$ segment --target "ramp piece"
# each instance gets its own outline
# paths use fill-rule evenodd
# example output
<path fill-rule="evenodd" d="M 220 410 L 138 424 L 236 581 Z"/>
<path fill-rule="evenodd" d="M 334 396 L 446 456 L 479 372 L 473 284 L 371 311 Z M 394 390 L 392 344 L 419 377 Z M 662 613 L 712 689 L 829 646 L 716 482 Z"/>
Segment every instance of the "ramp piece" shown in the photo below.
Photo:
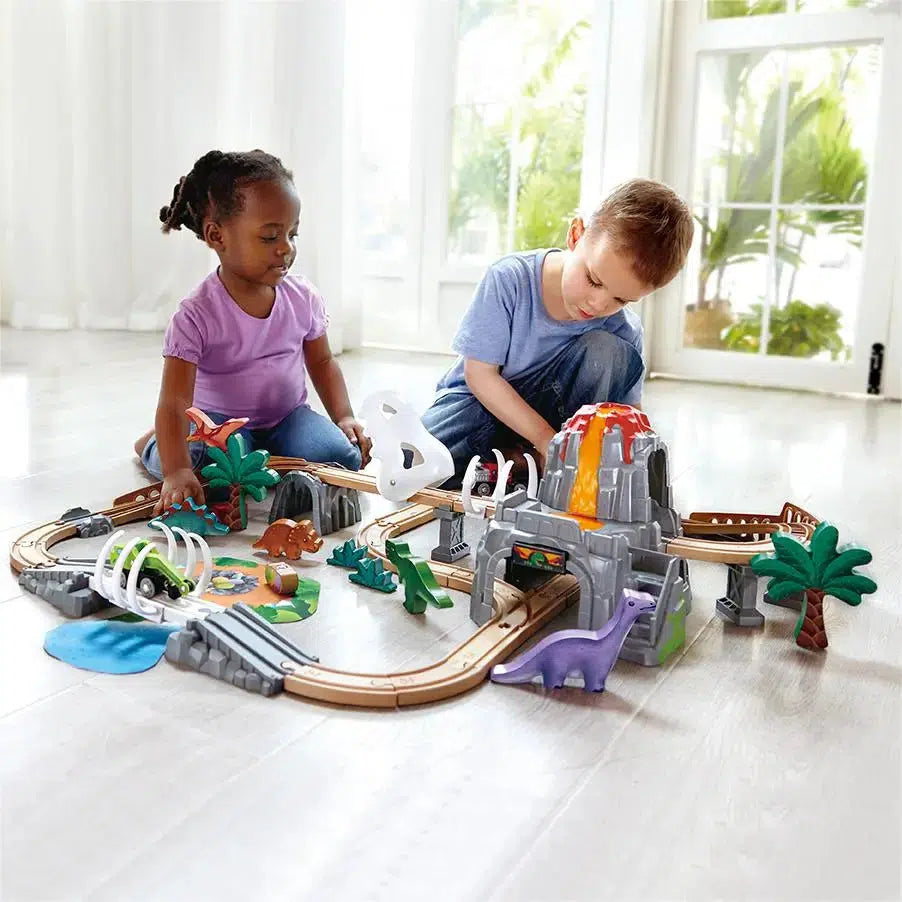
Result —
<path fill-rule="evenodd" d="M 167 642 L 165 656 L 170 662 L 208 674 L 250 691 L 269 696 L 282 691 L 285 675 L 296 667 L 319 662 L 318 658 L 308 655 L 275 629 L 246 604 L 239 604 L 201 620 L 190 620 L 185 629 L 171 635 Z"/>

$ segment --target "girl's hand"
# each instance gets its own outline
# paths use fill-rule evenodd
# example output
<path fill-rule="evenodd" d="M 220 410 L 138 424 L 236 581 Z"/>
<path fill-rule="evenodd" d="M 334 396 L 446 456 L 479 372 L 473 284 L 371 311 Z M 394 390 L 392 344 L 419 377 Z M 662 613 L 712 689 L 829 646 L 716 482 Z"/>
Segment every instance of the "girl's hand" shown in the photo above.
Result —
<path fill-rule="evenodd" d="M 365 467 L 370 461 L 370 453 L 372 446 L 372 441 L 366 436 L 362 425 L 357 419 L 352 416 L 341 418 L 336 424 L 348 438 L 351 443 L 358 446 L 361 454 L 361 468 Z"/>
<path fill-rule="evenodd" d="M 190 496 L 196 504 L 201 506 L 204 502 L 204 492 L 196 475 L 192 469 L 184 468 L 172 472 L 164 478 L 160 496 L 154 509 L 154 514 L 157 515 L 170 508 L 173 504 L 182 503 Z"/>

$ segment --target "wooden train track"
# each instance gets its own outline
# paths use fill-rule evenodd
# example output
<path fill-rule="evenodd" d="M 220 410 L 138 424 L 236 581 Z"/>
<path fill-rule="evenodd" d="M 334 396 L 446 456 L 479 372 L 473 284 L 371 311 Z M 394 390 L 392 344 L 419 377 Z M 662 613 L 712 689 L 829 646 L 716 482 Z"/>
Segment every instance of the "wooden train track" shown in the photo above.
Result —
<path fill-rule="evenodd" d="M 339 704 L 373 707 L 391 707 L 431 702 L 457 695 L 481 683 L 492 665 L 502 660 L 554 618 L 579 596 L 579 584 L 573 576 L 561 575 L 528 594 L 496 579 L 494 588 L 495 616 L 450 654 L 432 665 L 414 670 L 383 674 L 350 673 L 319 666 L 297 666 L 286 662 L 285 689 L 292 694 Z M 780 515 L 728 514 L 693 514 L 685 521 L 689 534 L 666 542 L 667 552 L 684 557 L 727 564 L 747 563 L 754 554 L 773 551 L 769 535 L 780 529 L 806 540 L 818 521 L 808 513 L 787 503 Z M 464 513 L 459 493 L 428 488 L 411 496 L 411 505 L 367 523 L 358 532 L 371 555 L 381 558 L 389 569 L 394 569 L 385 554 L 385 541 L 433 520 L 437 506 Z M 77 533 L 72 522 L 56 521 L 26 531 L 11 547 L 10 561 L 14 570 L 55 565 L 57 560 L 49 548 Z M 308 472 L 327 483 L 376 494 L 374 477 L 292 458 L 273 457 L 269 464 L 281 474 L 294 469 Z M 112 507 L 102 512 L 117 526 L 151 517 L 162 485 L 157 482 L 116 498 Z M 468 568 L 434 562 L 431 566 L 440 585 L 469 594 L 475 574 Z M 494 513 L 494 506 L 488 505 L 487 515 Z"/>
<path fill-rule="evenodd" d="M 385 541 L 409 531 L 435 519 L 435 509 L 427 505 L 419 504 L 409 506 L 391 514 L 384 515 L 364 525 L 358 532 L 358 543 L 367 546 L 370 555 L 382 560 L 386 569 L 397 572 L 397 568 L 389 561 L 385 548 Z M 474 575 L 472 569 L 430 560 L 430 566 L 440 586 L 466 593 L 470 592 Z M 496 611 L 503 614 L 522 601 L 522 593 L 507 583 L 496 581 L 495 586 Z"/>
<path fill-rule="evenodd" d="M 686 558 L 726 564 L 745 564 L 756 554 L 773 552 L 773 545 L 767 536 L 775 531 L 789 532 L 804 541 L 809 538 L 818 521 L 809 513 L 788 502 L 777 515 L 720 512 L 693 513 L 683 521 L 684 535 L 667 541 L 667 552 Z M 10 547 L 10 565 L 18 572 L 29 567 L 53 566 L 57 560 L 48 550 L 55 544 L 75 535 L 75 526 L 63 521 L 56 521 L 30 529 Z M 341 486 L 372 494 L 377 493 L 375 478 L 369 475 L 287 457 L 272 457 L 269 464 L 281 474 L 295 469 L 309 472 L 328 484 Z M 115 526 L 135 521 L 151 514 L 162 484 L 156 483 L 117 497 L 111 508 L 100 512 L 110 517 Z M 465 512 L 459 493 L 429 488 L 415 494 L 409 499 L 414 504 L 429 508 L 443 507 L 458 512 Z M 491 517 L 495 508 L 488 503 L 486 515 Z"/>
<path fill-rule="evenodd" d="M 49 550 L 52 546 L 76 535 L 76 527 L 69 521 L 54 521 L 31 529 L 25 533 L 10 547 L 10 564 L 17 573 L 28 568 L 55 566 L 57 559 Z M 150 517 L 159 494 L 158 487 L 153 497 L 148 496 L 147 490 L 139 490 L 131 495 L 141 496 L 143 500 L 124 501 L 117 499 L 113 507 L 99 512 L 109 517 L 115 527 Z"/>
<path fill-rule="evenodd" d="M 523 643 L 550 622 L 579 596 L 579 586 L 575 576 L 557 576 L 534 592 L 519 595 L 512 610 L 494 617 L 442 660 L 423 668 L 387 674 L 359 674 L 342 672 L 318 666 L 291 666 L 293 671 L 284 678 L 285 690 L 296 695 L 341 704 L 371 707 L 392 707 L 428 703 L 459 695 L 482 682 L 493 665 L 505 659 Z M 508 586 L 511 592 L 518 591 Z"/>
<path fill-rule="evenodd" d="M 770 515 L 766 514 L 725 512 L 694 512 L 682 520 L 683 536 L 667 541 L 667 552 L 686 558 L 726 564 L 747 564 L 755 554 L 773 552 L 773 545 L 769 536 L 777 532 L 789 534 L 805 543 L 810 538 L 819 521 L 814 516 L 790 502 L 785 502 L 779 514 Z"/>

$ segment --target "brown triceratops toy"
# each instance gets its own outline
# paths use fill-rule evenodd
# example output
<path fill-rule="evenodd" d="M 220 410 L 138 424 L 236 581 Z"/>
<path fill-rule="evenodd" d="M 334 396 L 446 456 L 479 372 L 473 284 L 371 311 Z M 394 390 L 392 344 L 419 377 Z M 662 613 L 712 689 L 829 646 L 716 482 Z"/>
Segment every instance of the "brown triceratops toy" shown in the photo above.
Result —
<path fill-rule="evenodd" d="M 297 522 L 291 519 L 285 518 L 276 520 L 268 527 L 263 535 L 252 547 L 264 549 L 271 555 L 276 556 L 284 555 L 290 559 L 299 559 L 303 551 L 314 553 L 320 550 L 324 542 L 314 529 L 310 520 L 304 520 Z"/>

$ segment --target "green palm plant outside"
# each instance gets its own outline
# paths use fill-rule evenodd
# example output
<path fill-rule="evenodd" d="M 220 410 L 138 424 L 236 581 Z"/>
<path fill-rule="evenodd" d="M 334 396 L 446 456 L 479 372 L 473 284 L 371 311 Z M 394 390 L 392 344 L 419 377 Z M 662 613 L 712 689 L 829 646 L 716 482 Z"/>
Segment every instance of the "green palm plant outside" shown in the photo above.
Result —
<path fill-rule="evenodd" d="M 854 141 L 852 124 L 848 117 L 845 90 L 860 48 L 838 48 L 833 51 L 833 71 L 816 90 L 803 94 L 800 74 L 791 75 L 787 91 L 789 101 L 780 188 L 781 204 L 863 204 L 867 193 L 867 163 Z M 715 162 L 726 175 L 725 197 L 728 201 L 771 203 L 779 88 L 774 88 L 759 106 L 750 85 L 753 72 L 772 55 L 769 49 L 724 54 L 720 62 L 723 95 L 722 154 Z M 771 223 L 770 210 L 719 210 L 706 221 L 699 217 L 701 255 L 696 301 L 700 310 L 712 302 L 723 302 L 722 283 L 728 266 L 767 257 Z M 796 277 L 804 263 L 803 247 L 819 226 L 826 226 L 831 234 L 846 235 L 851 246 L 860 247 L 863 230 L 862 210 L 778 210 L 774 241 L 780 299 L 775 297 L 775 311 L 794 300 Z M 786 0 L 707 0 L 708 19 L 750 17 L 786 12 Z M 837 326 L 823 341 L 831 353 L 847 353 Z M 753 343 L 726 343 L 723 337 L 709 346 L 751 351 Z M 828 306 L 815 301 L 810 304 L 797 304 L 797 310 L 810 319 L 810 310 L 826 310 Z M 793 348 L 790 356 L 815 356 L 822 348 L 805 351 Z M 780 340 L 770 331 L 767 353 L 782 354 L 769 344 Z M 847 8 L 861 6 L 864 0 L 845 0 Z M 803 0 L 798 0 L 797 9 L 804 9 Z M 781 274 L 788 267 L 788 279 Z"/>
<path fill-rule="evenodd" d="M 247 511 L 246 496 L 249 495 L 259 502 L 264 500 L 268 489 L 280 481 L 279 473 L 267 467 L 270 455 L 268 451 L 258 449 L 247 454 L 245 439 L 240 433 L 233 433 L 227 440 L 225 452 L 218 448 L 210 446 L 206 451 L 214 462 L 202 468 L 201 475 L 208 480 L 211 488 L 230 488 L 229 502 L 230 508 L 225 524 L 233 531 L 247 528 Z"/>
<path fill-rule="evenodd" d="M 571 85 L 564 100 L 553 91 L 557 69 L 568 60 L 578 42 L 585 39 L 591 26 L 587 20 L 578 20 L 561 35 L 520 89 L 522 116 L 517 137 L 520 157 L 514 237 L 515 248 L 558 247 L 565 237 L 570 220 L 579 205 L 585 110 L 587 87 L 582 82 Z M 453 236 L 467 224 L 479 208 L 493 210 L 501 235 L 507 230 L 512 118 L 510 111 L 499 123 L 485 124 L 478 110 L 463 109 L 455 113 L 455 144 L 462 156 L 456 166 L 449 202 L 448 233 Z M 515 10 L 515 4 L 487 1 L 461 4 L 469 13 L 461 29 L 476 27 L 486 15 Z"/>
<path fill-rule="evenodd" d="M 720 209 L 715 225 L 697 217 L 701 230 L 701 261 L 698 290 L 699 303 L 706 299 L 709 279 L 716 274 L 719 280 L 728 266 L 746 262 L 767 255 L 771 213 L 768 209 Z M 726 197 L 731 201 L 749 203 L 769 203 L 772 195 L 778 133 L 780 90 L 776 86 L 766 99 L 761 120 L 750 123 L 752 150 L 732 153 L 725 159 L 727 175 Z M 792 81 L 789 87 L 790 104 L 787 113 L 784 147 L 793 148 L 798 141 L 808 147 L 807 135 L 818 118 L 828 95 L 822 88 L 801 95 L 801 81 Z M 784 168 L 782 183 L 783 201 L 802 202 L 815 175 L 809 155 L 806 168 Z M 798 250 L 787 243 L 782 229 L 774 248 L 778 260 L 797 269 L 803 262 Z M 801 162 L 804 158 L 794 151 L 791 160 Z"/>
<path fill-rule="evenodd" d="M 849 546 L 841 550 L 837 550 L 838 532 L 835 526 L 822 521 L 815 529 L 808 549 L 800 542 L 784 534 L 776 533 L 772 536 L 774 555 L 755 554 L 749 564 L 758 576 L 770 577 L 767 592 L 776 602 L 796 593 L 803 593 L 802 607 L 794 633 L 796 642 L 800 647 L 813 650 L 826 648 L 828 644 L 823 615 L 824 596 L 829 595 L 853 606 L 860 605 L 863 595 L 876 592 L 877 584 L 868 577 L 854 572 L 854 568 L 871 562 L 872 554 L 863 548 Z"/>

